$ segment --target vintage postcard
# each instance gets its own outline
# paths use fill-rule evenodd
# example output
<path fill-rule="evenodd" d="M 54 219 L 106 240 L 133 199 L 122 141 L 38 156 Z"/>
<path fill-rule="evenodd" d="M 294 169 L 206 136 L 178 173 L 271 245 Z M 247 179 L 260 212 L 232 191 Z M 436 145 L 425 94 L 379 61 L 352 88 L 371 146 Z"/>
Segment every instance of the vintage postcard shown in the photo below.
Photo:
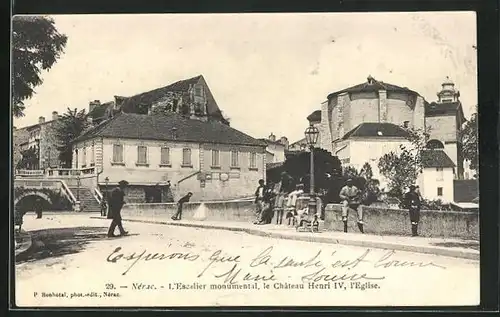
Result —
<path fill-rule="evenodd" d="M 12 239 L 15 250 L 15 304 L 19 307 L 56 307 L 325 306 L 432 306 L 479 305 L 480 298 L 476 16 L 473 12 L 417 12 L 409 13 L 355 13 L 197 14 L 14 16 L 12 38 Z"/>

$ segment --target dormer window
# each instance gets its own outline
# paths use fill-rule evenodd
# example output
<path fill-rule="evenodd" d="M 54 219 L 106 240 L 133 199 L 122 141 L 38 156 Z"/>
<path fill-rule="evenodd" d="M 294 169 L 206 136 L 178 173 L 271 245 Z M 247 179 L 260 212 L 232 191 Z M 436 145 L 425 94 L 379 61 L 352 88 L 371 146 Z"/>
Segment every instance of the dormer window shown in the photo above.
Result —
<path fill-rule="evenodd" d="M 404 121 L 403 123 L 403 127 L 406 128 L 410 127 L 409 126 L 409 121 Z"/>
<path fill-rule="evenodd" d="M 370 75 L 369 77 L 368 75 L 367 81 L 368 85 L 372 85 L 374 82 L 374 78 Z"/>

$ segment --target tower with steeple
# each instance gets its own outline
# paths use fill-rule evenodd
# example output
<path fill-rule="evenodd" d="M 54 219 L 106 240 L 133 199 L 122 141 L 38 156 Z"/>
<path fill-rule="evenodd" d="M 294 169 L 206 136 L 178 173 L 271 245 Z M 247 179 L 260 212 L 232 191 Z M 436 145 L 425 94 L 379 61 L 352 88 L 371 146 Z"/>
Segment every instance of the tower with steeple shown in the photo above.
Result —
<path fill-rule="evenodd" d="M 437 93 L 438 99 L 438 103 L 446 103 L 459 102 L 460 93 L 459 91 L 455 89 L 455 85 L 453 81 L 448 77 L 450 76 L 446 76 L 446 77 L 443 83 L 442 82 L 442 87 L 441 91 Z"/>
<path fill-rule="evenodd" d="M 464 171 L 463 163 L 462 144 L 460 137 L 461 128 L 465 121 L 462 105 L 459 99 L 460 93 L 456 88 L 454 82 L 447 76 L 441 85 L 442 89 L 437 94 L 438 100 L 425 105 L 425 125 L 430 134 L 430 141 L 436 144 L 439 142 L 446 153 L 452 160 L 456 166 L 455 171 L 455 178 L 462 179 Z"/>

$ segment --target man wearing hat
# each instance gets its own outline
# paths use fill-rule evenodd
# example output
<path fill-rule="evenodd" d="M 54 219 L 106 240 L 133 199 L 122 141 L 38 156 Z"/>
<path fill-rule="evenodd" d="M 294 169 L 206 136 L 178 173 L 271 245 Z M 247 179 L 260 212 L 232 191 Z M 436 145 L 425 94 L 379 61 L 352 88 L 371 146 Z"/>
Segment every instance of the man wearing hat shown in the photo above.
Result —
<path fill-rule="evenodd" d="M 112 221 L 108 231 L 108 237 L 115 237 L 114 232 L 116 227 L 118 226 L 121 236 L 128 234 L 128 232 L 124 230 L 122 223 L 121 212 L 122 207 L 125 203 L 124 199 L 125 195 L 125 190 L 129 183 L 123 180 L 118 183 L 119 186 L 112 190 L 110 194 L 110 197 L 108 202 L 109 208 L 108 218 L 112 218 Z"/>
<path fill-rule="evenodd" d="M 362 192 L 357 187 L 353 185 L 353 179 L 348 179 L 345 186 L 341 189 L 339 196 L 343 202 L 342 213 L 342 218 L 344 225 L 344 232 L 347 232 L 347 224 L 349 211 L 355 211 L 357 214 L 357 224 L 359 229 L 361 233 L 364 233 L 363 223 L 363 216 L 361 204 Z"/>
<path fill-rule="evenodd" d="M 409 192 L 406 193 L 404 197 L 404 205 L 409 211 L 412 230 L 412 236 L 418 236 L 418 225 L 420 217 L 421 200 L 419 194 L 416 190 L 417 186 L 411 185 L 409 188 Z"/>

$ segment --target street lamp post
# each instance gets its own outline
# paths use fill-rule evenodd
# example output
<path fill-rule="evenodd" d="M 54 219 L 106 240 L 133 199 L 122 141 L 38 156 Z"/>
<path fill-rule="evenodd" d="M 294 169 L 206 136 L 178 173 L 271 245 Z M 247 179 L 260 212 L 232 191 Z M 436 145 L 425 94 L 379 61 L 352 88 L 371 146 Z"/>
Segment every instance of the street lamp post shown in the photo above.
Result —
<path fill-rule="evenodd" d="M 314 149 L 318 139 L 319 134 L 319 130 L 311 123 L 309 127 L 305 131 L 305 138 L 308 145 L 310 149 L 310 197 L 308 207 L 309 215 L 315 215 L 317 212 L 317 206 L 315 194 L 314 183 Z"/>
<path fill-rule="evenodd" d="M 104 195 L 106 203 L 108 200 L 108 187 L 109 179 L 107 176 L 104 181 L 105 181 L 105 195 Z"/>
<path fill-rule="evenodd" d="M 107 177 L 104 179 L 105 183 L 105 191 L 103 197 L 104 202 L 105 200 L 105 208 L 106 208 L 103 212 L 103 216 L 106 216 L 108 213 L 109 204 L 108 203 L 108 188 L 109 178 Z"/>

